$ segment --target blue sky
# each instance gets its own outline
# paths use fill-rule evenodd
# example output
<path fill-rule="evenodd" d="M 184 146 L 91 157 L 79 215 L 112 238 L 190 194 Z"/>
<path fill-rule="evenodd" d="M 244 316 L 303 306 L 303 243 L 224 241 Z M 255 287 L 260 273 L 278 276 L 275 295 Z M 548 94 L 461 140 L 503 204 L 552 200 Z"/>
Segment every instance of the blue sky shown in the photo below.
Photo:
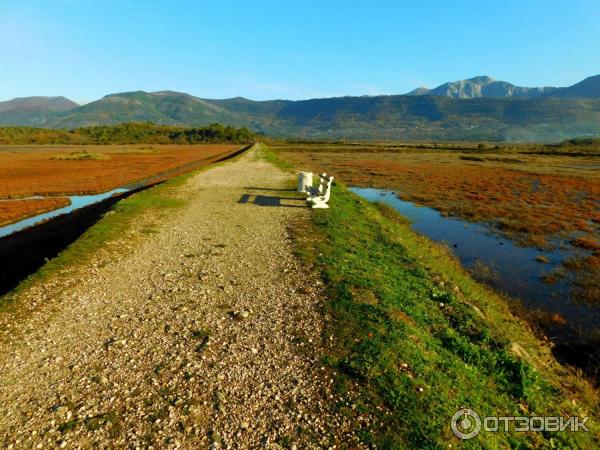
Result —
<path fill-rule="evenodd" d="M 600 0 L 509 0 L 331 1 L 262 1 L 44 0 L 0 0 L 0 100 L 33 95 L 64 95 L 77 101 L 91 101 L 109 93 L 137 90 L 176 90 L 207 98 L 244 97 L 255 99 L 289 98 L 298 99 L 344 95 L 399 94 L 422 85 L 433 87 L 443 82 L 484 74 L 525 86 L 551 85 L 566 86 L 600 72 Z"/>

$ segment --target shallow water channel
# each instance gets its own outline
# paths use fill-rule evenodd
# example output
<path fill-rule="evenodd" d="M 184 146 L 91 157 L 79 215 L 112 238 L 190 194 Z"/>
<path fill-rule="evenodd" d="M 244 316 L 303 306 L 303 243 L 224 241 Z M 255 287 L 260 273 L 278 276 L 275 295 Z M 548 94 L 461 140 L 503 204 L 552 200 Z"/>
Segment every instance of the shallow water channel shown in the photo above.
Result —
<path fill-rule="evenodd" d="M 565 277 L 554 284 L 547 284 L 542 281 L 542 276 L 559 267 L 565 258 L 574 255 L 573 251 L 561 247 L 551 250 L 544 250 L 528 247 L 521 247 L 511 240 L 493 233 L 484 225 L 444 216 L 434 209 L 402 200 L 392 191 L 381 189 L 352 187 L 351 191 L 370 201 L 386 203 L 410 220 L 413 229 L 435 241 L 446 243 L 466 269 L 470 270 L 475 278 L 491 286 L 500 292 L 519 299 L 530 309 L 540 309 L 552 313 L 557 312 L 566 319 L 568 326 L 574 330 L 589 331 L 600 327 L 600 308 L 576 302 L 571 299 L 569 277 Z M 549 260 L 548 264 L 539 263 L 535 258 L 541 254 Z M 481 271 L 482 266 L 487 270 Z"/>
<path fill-rule="evenodd" d="M 70 199 L 70 205 L 31 217 L 0 227 L 0 238 L 16 232 L 61 215 L 70 213 L 77 209 L 94 204 L 116 195 L 128 192 L 131 188 L 118 188 L 101 194 L 89 195 L 65 196 Z M 40 199 L 45 197 L 36 197 Z"/>

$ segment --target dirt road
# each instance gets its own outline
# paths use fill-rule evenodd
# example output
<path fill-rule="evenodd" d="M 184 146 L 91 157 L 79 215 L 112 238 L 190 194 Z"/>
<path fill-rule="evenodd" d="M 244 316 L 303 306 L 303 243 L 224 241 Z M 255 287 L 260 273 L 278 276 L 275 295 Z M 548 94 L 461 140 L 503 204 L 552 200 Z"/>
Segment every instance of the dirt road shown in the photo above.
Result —
<path fill-rule="evenodd" d="M 19 294 L 19 302 L 38 304 L 27 317 L 8 324 L 4 317 L 4 338 L 0 344 L 0 444 L 4 448 L 315 448 L 344 444 L 358 445 L 354 431 L 369 421 L 353 410 L 352 401 L 333 392 L 332 374 L 320 366 L 323 320 L 318 280 L 295 260 L 287 227 L 295 220 L 306 220 L 310 212 L 301 200 L 280 199 L 290 185 L 290 175 L 257 157 L 255 149 L 236 160 L 193 176 L 178 190 L 186 204 L 166 220 L 155 221 L 154 232 L 134 241 L 123 257 L 101 264 L 91 263 L 77 269 L 77 279 L 61 287 L 51 279 L 43 286 L 34 285 Z"/>

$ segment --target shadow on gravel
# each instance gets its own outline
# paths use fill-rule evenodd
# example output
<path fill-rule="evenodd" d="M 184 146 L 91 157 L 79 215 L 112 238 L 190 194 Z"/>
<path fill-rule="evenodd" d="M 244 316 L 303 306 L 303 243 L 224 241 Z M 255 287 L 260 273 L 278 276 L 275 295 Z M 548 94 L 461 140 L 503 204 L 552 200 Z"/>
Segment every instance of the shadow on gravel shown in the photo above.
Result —
<path fill-rule="evenodd" d="M 303 199 L 290 198 L 275 196 L 271 196 L 251 194 L 243 194 L 237 202 L 241 204 L 253 204 L 258 206 L 279 207 L 306 208 L 305 200 Z"/>

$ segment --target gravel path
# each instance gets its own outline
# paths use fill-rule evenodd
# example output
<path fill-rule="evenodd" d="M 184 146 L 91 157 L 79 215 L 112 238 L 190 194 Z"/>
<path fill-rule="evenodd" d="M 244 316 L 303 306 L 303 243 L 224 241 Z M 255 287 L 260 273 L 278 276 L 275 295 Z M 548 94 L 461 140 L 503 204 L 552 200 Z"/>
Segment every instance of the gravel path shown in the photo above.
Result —
<path fill-rule="evenodd" d="M 78 268 L 75 280 L 50 279 L 42 286 L 34 285 L 19 294 L 19 302 L 31 306 L 22 320 L 5 313 L 0 320 L 5 337 L 0 344 L 0 445 L 4 448 L 294 448 L 361 447 L 354 432 L 369 425 L 369 419 L 356 411 L 350 399 L 333 393 L 332 373 L 321 367 L 323 321 L 319 281 L 296 261 L 287 229 L 292 220 L 306 220 L 310 212 L 301 200 L 279 200 L 280 190 L 289 186 L 289 175 L 260 159 L 253 150 L 238 159 L 191 177 L 177 192 L 187 203 L 167 219 L 154 218 L 156 233 L 142 235 L 131 243 L 113 241 L 112 246 L 127 247 L 124 257 L 101 259 L 100 252 L 110 252 L 110 244 L 99 251 L 98 259 Z"/>

